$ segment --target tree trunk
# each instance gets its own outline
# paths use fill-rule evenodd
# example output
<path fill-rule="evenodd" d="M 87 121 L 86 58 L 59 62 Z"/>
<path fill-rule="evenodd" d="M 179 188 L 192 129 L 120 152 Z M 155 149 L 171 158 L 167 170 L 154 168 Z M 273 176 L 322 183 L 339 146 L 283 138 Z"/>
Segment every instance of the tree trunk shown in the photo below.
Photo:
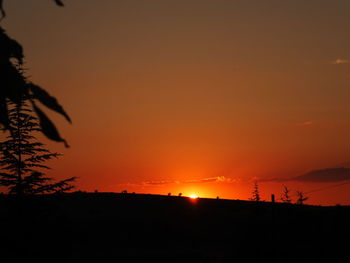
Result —
<path fill-rule="evenodd" d="M 18 177 L 17 186 L 17 195 L 21 195 L 23 194 L 22 183 L 22 171 L 21 167 L 22 163 L 21 142 L 21 125 L 20 110 L 21 104 L 17 104 L 16 106 L 17 112 L 17 131 L 18 133 L 17 150 L 18 163 L 17 170 L 17 179 Z"/>

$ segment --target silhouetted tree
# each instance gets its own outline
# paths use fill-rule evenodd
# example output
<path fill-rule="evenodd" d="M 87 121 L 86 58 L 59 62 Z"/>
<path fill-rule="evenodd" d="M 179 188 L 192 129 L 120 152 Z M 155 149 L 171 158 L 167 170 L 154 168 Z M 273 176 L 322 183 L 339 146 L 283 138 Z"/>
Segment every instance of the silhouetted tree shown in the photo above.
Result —
<path fill-rule="evenodd" d="M 290 197 L 290 191 L 287 186 L 283 185 L 283 192 L 281 197 L 281 201 L 285 203 L 291 203 L 292 201 Z"/>
<path fill-rule="evenodd" d="M 30 106 L 34 111 L 39 120 L 41 128 L 41 132 L 47 137 L 52 140 L 62 142 L 68 147 L 67 143 L 60 135 L 54 124 L 40 108 L 36 105 L 36 101 L 39 101 L 48 108 L 61 114 L 70 122 L 72 122 L 62 107 L 55 98 L 50 95 L 43 89 L 37 85 L 27 80 L 19 69 L 18 65 L 22 66 L 24 56 L 22 46 L 16 41 L 8 36 L 3 28 L 0 26 L 0 110 L 0 129 L 10 131 L 10 126 L 8 102 L 20 104 L 23 97 L 30 99 Z M 5 12 L 3 8 L 3 0 L 0 0 L 0 11 L 2 18 L 5 17 Z M 55 0 L 57 5 L 64 6 L 61 0 Z"/>
<path fill-rule="evenodd" d="M 57 153 L 52 153 L 48 150 L 44 148 L 44 144 L 40 143 L 34 135 L 35 132 L 41 131 L 37 118 L 33 116 L 32 111 L 27 102 L 27 98 L 23 97 L 18 103 L 13 103 L 9 100 L 7 101 L 10 133 L 6 140 L 0 143 L 0 166 L 5 172 L 0 172 L 0 185 L 7 187 L 10 193 L 23 194 L 35 194 L 42 193 L 63 192 L 74 188 L 70 183 L 75 180 L 75 176 L 62 181 L 50 183 L 52 179 L 48 177 L 41 171 L 50 168 L 43 163 L 53 158 L 56 158 L 61 155 Z"/>
<path fill-rule="evenodd" d="M 182 193 L 179 193 L 178 196 L 181 197 L 182 195 Z"/>
<path fill-rule="evenodd" d="M 306 200 L 308 200 L 308 196 L 307 198 L 304 193 L 301 191 L 297 191 L 297 199 L 296 203 L 300 205 L 303 205 Z"/>
<path fill-rule="evenodd" d="M 248 200 L 259 202 L 261 200 L 260 196 L 259 189 L 257 181 L 255 181 L 254 186 L 252 193 L 252 197 Z"/>

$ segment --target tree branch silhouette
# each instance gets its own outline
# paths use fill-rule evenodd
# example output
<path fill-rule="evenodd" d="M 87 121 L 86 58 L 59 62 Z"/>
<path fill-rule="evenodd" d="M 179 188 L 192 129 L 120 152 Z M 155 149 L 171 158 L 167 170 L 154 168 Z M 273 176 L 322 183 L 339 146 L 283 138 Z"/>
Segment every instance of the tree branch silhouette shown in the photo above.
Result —
<path fill-rule="evenodd" d="M 28 81 L 18 69 L 23 65 L 24 54 L 22 45 L 14 39 L 10 38 L 4 29 L 0 26 L 0 84 L 1 88 L 0 93 L 0 129 L 5 130 L 10 130 L 9 111 L 7 101 L 17 104 L 20 104 L 21 99 L 24 97 L 28 98 L 34 111 L 39 119 L 42 133 L 48 138 L 55 141 L 64 143 L 66 147 L 69 147 L 67 143 L 60 135 L 54 124 L 47 116 L 41 108 L 37 106 L 36 101 L 38 101 L 48 108 L 62 115 L 67 121 L 71 123 L 71 119 L 60 104 L 58 103 L 57 99 L 52 96 L 45 90 L 38 85 Z M 3 19 L 6 15 L 3 5 L 4 0 L 0 0 L 0 12 Z M 59 6 L 63 6 L 63 2 L 59 0 L 55 0 L 55 3 Z"/>

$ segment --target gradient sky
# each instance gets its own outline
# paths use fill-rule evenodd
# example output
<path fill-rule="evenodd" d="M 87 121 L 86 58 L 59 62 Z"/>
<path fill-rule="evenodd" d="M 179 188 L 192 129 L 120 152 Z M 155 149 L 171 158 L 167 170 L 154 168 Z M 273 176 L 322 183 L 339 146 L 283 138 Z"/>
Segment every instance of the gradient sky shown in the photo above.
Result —
<path fill-rule="evenodd" d="M 11 36 L 23 44 L 31 79 L 55 95 L 73 119 L 73 126 L 66 123 L 61 116 L 48 112 L 72 147 L 66 150 L 62 144 L 47 142 L 51 150 L 65 154 L 59 160 L 52 162 L 50 174 L 60 178 L 78 176 L 77 188 L 82 190 L 117 191 L 125 190 L 146 193 L 198 194 L 199 196 L 246 199 L 250 196 L 254 180 L 259 180 L 263 199 L 269 200 L 271 192 L 279 198 L 284 184 L 295 190 L 309 191 L 345 182 L 350 178 L 350 170 L 323 170 L 329 168 L 350 167 L 350 34 L 350 1 L 344 0 L 275 1 L 269 0 L 146 0 L 67 0 L 64 8 L 57 7 L 51 1 L 35 0 L 28 1 L 12 0 L 4 2 L 8 17 L 0 23 Z M 349 185 L 345 185 L 309 194 L 309 204 L 350 204 Z M 288 180 L 318 169 L 310 183 L 302 178 Z M 328 182 L 318 182 L 318 174 L 327 174 Z M 343 172 L 343 177 L 338 177 L 338 172 Z"/>

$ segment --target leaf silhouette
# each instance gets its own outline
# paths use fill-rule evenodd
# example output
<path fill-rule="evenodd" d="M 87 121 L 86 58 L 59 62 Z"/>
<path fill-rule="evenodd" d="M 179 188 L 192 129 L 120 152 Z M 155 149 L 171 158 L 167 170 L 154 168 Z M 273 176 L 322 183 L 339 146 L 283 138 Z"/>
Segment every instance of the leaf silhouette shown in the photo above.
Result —
<path fill-rule="evenodd" d="M 1 0 L 0 1 L 0 11 L 2 18 L 1 16 L 0 21 L 5 17 L 6 17 L 6 13 L 3 7 L 3 2 L 5 1 Z M 63 2 L 60 0 L 54 0 L 56 4 L 56 5 L 60 6 L 64 6 Z"/>
<path fill-rule="evenodd" d="M 5 60 L 10 62 L 9 59 L 13 58 L 17 60 L 19 64 L 22 64 L 24 55 L 23 54 L 23 49 L 21 45 L 15 40 L 11 38 L 6 34 L 5 30 L 1 27 L 0 28 L 0 40 L 1 54 L 1 58 L 4 62 Z"/>
<path fill-rule="evenodd" d="M 47 107 L 61 114 L 71 123 L 71 120 L 67 113 L 65 112 L 63 108 L 58 102 L 56 98 L 51 96 L 49 93 L 37 85 L 30 83 L 28 85 L 33 94 L 33 98 L 37 99 L 43 104 Z"/>
<path fill-rule="evenodd" d="M 54 0 L 56 4 L 60 6 L 64 6 L 63 2 L 60 0 Z"/>
<path fill-rule="evenodd" d="M 49 139 L 61 142 L 64 142 L 66 147 L 69 147 L 65 140 L 61 138 L 55 126 L 47 116 L 34 103 L 33 98 L 38 100 L 47 107 L 61 114 L 71 123 L 71 119 L 58 102 L 58 101 L 42 88 L 27 81 L 27 79 L 23 74 L 23 49 L 21 44 L 7 35 L 4 29 L 0 26 L 0 129 L 5 131 L 8 130 L 12 133 L 9 123 L 9 113 L 7 105 L 7 101 L 19 104 L 23 96 L 30 100 L 35 111 L 39 119 L 41 125 L 40 129 Z M 0 22 L 6 15 L 4 5 L 5 0 L 0 0 Z M 63 0 L 54 0 L 55 4 L 59 6 L 64 6 Z"/>
<path fill-rule="evenodd" d="M 1 124 L 4 128 L 5 129 L 9 129 L 9 124 L 8 111 L 5 97 L 0 95 L 0 126 Z"/>
<path fill-rule="evenodd" d="M 65 147 L 69 147 L 69 146 L 65 140 L 61 138 L 57 129 L 53 123 L 52 122 L 41 109 L 37 107 L 33 101 L 32 100 L 32 104 L 35 111 L 39 119 L 42 132 L 50 139 L 55 141 L 62 142 L 65 144 Z"/>
<path fill-rule="evenodd" d="M 3 0 L 0 0 L 0 11 L 2 16 L 0 20 L 2 20 L 6 15 L 6 14 L 3 8 Z"/>

